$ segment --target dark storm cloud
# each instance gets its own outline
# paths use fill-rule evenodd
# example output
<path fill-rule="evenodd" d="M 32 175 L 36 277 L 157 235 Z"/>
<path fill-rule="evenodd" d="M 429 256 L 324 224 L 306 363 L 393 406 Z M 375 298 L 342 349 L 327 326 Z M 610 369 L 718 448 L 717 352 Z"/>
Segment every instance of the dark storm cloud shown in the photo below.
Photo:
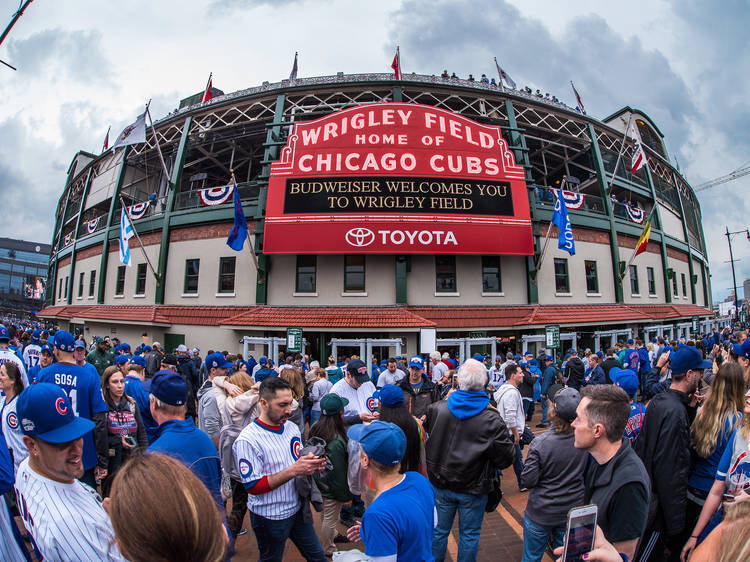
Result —
<path fill-rule="evenodd" d="M 43 77 L 51 83 L 55 83 L 63 77 L 79 82 L 107 84 L 112 75 L 112 71 L 102 53 L 102 38 L 99 32 L 91 30 L 69 32 L 58 28 L 44 30 L 31 35 L 27 38 L 10 40 L 7 45 L 8 54 L 7 59 L 15 66 L 17 66 L 20 74 L 37 77 Z"/>

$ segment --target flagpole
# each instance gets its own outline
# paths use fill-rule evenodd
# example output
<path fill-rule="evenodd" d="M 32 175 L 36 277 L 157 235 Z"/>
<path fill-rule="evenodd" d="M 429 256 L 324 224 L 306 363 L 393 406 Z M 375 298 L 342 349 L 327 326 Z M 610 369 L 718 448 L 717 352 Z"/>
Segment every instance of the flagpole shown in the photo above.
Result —
<path fill-rule="evenodd" d="M 146 107 L 146 112 L 148 116 L 151 126 L 152 133 L 156 147 L 158 152 L 165 176 L 167 183 L 170 183 L 170 175 L 165 162 L 155 131 L 152 118 L 150 114 L 150 105 L 151 101 L 150 99 Z"/>
<path fill-rule="evenodd" d="M 493 57 L 496 65 L 496 69 L 498 73 L 498 84 L 501 92 L 505 91 L 503 84 L 502 76 L 500 72 L 499 65 L 497 61 L 496 57 Z"/>
<path fill-rule="evenodd" d="M 552 224 L 552 220 L 550 220 L 545 238 L 545 241 L 542 250 L 540 254 L 539 260 L 536 267 L 537 272 L 541 266 L 546 250 L 548 243 L 551 231 Z M 565 204 L 563 199 L 561 200 L 562 196 L 562 191 L 565 184 L 567 180 L 567 176 L 563 176 L 560 188 L 560 191 L 557 199 L 561 201 L 561 204 Z"/>
<path fill-rule="evenodd" d="M 617 172 L 618 167 L 621 160 L 622 155 L 627 137 L 628 131 L 629 131 L 633 116 L 631 112 L 625 131 L 625 132 L 620 150 L 618 153 L 618 157 L 613 171 L 612 178 L 609 182 L 607 186 L 607 196 L 611 196 L 611 187 Z"/>
<path fill-rule="evenodd" d="M 130 215 L 129 210 L 121 196 L 120 195 L 119 199 L 128 219 L 129 220 L 134 234 L 139 244 L 145 259 L 149 266 L 156 279 L 157 283 L 161 284 L 160 277 L 154 268 L 149 259 L 147 255 L 143 244 L 135 228 L 133 220 Z"/>
<path fill-rule="evenodd" d="M 246 229 L 246 236 L 249 246 L 251 253 L 251 257 L 253 261 L 256 271 L 259 271 L 259 267 L 256 255 L 255 254 L 254 247 L 250 235 L 249 230 Z M 232 183 L 234 184 L 234 189 L 240 189 L 238 188 L 233 168 L 230 170 Z"/>
<path fill-rule="evenodd" d="M 401 80 L 403 79 L 401 64 L 400 53 L 400 47 L 401 46 L 397 45 L 397 51 L 398 71 L 398 79 Z"/>
<path fill-rule="evenodd" d="M 211 83 L 212 76 L 212 72 L 210 72 L 209 77 L 207 81 L 206 87 L 204 89 L 204 93 L 203 98 L 205 99 L 206 92 L 208 91 L 209 86 Z M 206 103 L 202 100 L 201 99 L 202 103 Z"/>
<path fill-rule="evenodd" d="M 105 136 L 105 145 L 103 149 L 102 153 L 106 152 L 109 148 L 108 143 L 109 145 L 109 134 L 111 130 L 111 125 L 110 125 Z"/>

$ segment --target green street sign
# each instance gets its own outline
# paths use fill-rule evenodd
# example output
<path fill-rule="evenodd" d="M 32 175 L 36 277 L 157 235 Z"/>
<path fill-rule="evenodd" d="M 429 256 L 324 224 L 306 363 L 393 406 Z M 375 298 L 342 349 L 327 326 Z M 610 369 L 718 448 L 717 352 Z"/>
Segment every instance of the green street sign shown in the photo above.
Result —
<path fill-rule="evenodd" d="M 302 328 L 287 328 L 287 340 L 286 351 L 293 353 L 298 353 L 302 351 Z"/>
<path fill-rule="evenodd" d="M 699 320 L 698 316 L 693 316 L 692 319 L 692 331 L 693 333 L 697 333 L 698 331 L 698 326 Z"/>
<path fill-rule="evenodd" d="M 546 343 L 546 347 L 552 349 L 556 349 L 560 347 L 560 329 L 559 325 L 550 325 L 545 327 Z"/>

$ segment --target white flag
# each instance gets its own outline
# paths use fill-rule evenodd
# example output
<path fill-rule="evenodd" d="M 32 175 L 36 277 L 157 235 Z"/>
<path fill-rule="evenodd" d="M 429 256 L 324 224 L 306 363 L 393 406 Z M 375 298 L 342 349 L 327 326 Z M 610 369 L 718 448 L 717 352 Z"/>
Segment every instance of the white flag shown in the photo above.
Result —
<path fill-rule="evenodd" d="M 639 170 L 645 165 L 647 161 L 645 152 L 642 146 L 642 141 L 634 123 L 631 127 L 631 135 L 635 141 L 635 153 L 634 153 L 631 165 L 631 173 L 635 174 Z"/>
<path fill-rule="evenodd" d="M 137 118 L 135 122 L 127 126 L 118 136 L 112 148 L 115 149 L 121 146 L 125 146 L 133 144 L 142 143 L 146 142 L 146 112 L 145 112 Z"/>
<path fill-rule="evenodd" d="M 494 59 L 499 77 L 500 82 L 501 86 L 503 79 L 512 89 L 516 89 L 516 84 L 510 77 L 499 65 L 496 58 Z"/>
<path fill-rule="evenodd" d="M 127 266 L 131 266 L 131 261 L 128 240 L 134 236 L 134 232 L 133 227 L 127 215 L 125 208 L 122 208 L 121 215 L 120 229 L 119 252 L 120 261 Z"/>

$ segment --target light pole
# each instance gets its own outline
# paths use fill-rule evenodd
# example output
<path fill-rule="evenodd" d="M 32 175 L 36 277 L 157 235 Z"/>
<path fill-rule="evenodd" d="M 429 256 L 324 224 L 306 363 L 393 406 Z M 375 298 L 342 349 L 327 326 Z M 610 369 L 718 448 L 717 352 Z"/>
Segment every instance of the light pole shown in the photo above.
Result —
<path fill-rule="evenodd" d="M 731 236 L 741 233 L 745 233 L 750 242 L 750 230 L 747 229 L 734 232 L 730 232 L 726 226 L 726 231 L 725 235 L 727 236 L 729 248 L 730 256 L 730 261 L 732 269 L 733 278 L 734 298 L 735 310 L 734 319 L 737 320 L 739 313 L 739 311 L 736 279 L 734 263 L 731 241 Z"/>

